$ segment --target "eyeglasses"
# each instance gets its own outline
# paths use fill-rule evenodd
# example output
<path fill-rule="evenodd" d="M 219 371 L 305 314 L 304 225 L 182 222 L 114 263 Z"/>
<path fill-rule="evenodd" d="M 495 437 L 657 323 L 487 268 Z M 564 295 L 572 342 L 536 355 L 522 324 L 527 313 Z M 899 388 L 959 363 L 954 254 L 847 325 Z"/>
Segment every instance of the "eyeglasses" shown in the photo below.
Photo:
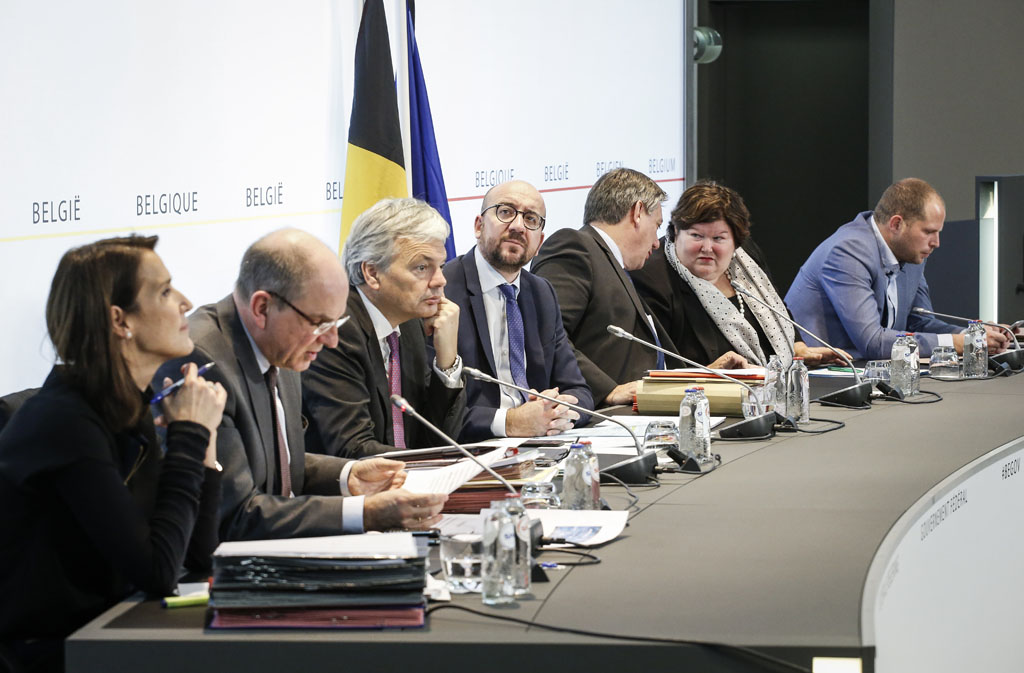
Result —
<path fill-rule="evenodd" d="M 275 297 L 283 302 L 301 317 L 314 326 L 313 335 L 318 337 L 335 327 L 339 328 L 348 321 L 351 316 L 345 316 L 338 319 L 324 322 L 315 321 L 280 294 L 266 289 L 267 293 Z"/>
<path fill-rule="evenodd" d="M 522 215 L 523 221 L 523 225 L 529 230 L 538 230 L 543 228 L 546 221 L 546 218 L 532 211 L 521 211 L 508 204 L 499 203 L 485 208 L 481 213 L 481 215 L 491 208 L 495 208 L 495 215 L 500 222 L 507 224 L 511 224 L 515 219 L 517 215 Z"/>

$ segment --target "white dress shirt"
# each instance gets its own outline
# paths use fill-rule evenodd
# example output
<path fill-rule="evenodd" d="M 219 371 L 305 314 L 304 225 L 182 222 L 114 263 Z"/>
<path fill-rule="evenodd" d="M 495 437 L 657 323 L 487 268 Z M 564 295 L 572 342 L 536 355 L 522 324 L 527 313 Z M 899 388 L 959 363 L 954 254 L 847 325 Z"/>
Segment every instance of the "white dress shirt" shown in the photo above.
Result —
<path fill-rule="evenodd" d="M 628 275 L 628 271 L 625 270 L 623 258 L 620 249 L 610 235 L 609 235 L 599 227 L 592 227 L 602 238 L 608 246 L 619 265 Z M 656 330 L 654 324 L 653 319 L 650 313 L 646 313 L 645 315 L 652 334 L 656 334 Z"/>
<path fill-rule="evenodd" d="M 477 247 L 474 251 L 474 258 L 480 281 L 491 349 L 495 362 L 495 377 L 508 383 L 515 383 L 511 373 L 505 297 L 499 286 L 510 284 L 515 287 L 517 297 L 520 289 L 520 277 L 518 273 L 513 281 L 508 281 L 482 257 Z M 514 389 L 500 387 L 500 407 L 496 411 L 490 427 L 493 437 L 506 437 L 505 423 L 508 409 L 516 407 L 522 403 L 523 399 Z M 525 351 L 523 357 L 525 363 Z"/>

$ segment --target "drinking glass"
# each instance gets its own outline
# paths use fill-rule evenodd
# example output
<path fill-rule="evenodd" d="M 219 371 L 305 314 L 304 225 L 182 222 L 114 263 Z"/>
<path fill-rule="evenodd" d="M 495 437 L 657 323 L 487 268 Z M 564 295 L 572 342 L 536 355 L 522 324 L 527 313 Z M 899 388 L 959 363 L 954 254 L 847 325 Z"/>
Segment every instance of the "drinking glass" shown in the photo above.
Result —
<path fill-rule="evenodd" d="M 765 386 L 751 386 L 752 390 L 741 389 L 741 408 L 744 418 L 748 419 L 756 417 L 761 414 L 759 403 L 763 406 L 765 412 L 773 410 L 774 406 L 774 388 L 770 389 Z M 767 399 L 769 396 L 773 397 L 771 401 Z"/>
<path fill-rule="evenodd" d="M 930 375 L 934 378 L 941 378 L 956 379 L 960 378 L 960 370 L 959 359 L 954 347 L 948 346 L 939 346 L 934 348 L 931 354 L 929 368 Z"/>
<path fill-rule="evenodd" d="M 520 497 L 525 508 L 530 509 L 559 509 L 561 505 L 560 497 L 555 493 L 554 483 L 549 482 L 525 483 L 521 489 Z"/>
<path fill-rule="evenodd" d="M 481 592 L 482 582 L 483 548 L 482 535 L 464 533 L 450 536 L 442 536 L 440 542 L 440 557 L 443 571 L 449 591 L 456 594 Z"/>
<path fill-rule="evenodd" d="M 866 363 L 863 376 L 863 381 L 876 382 L 884 382 L 888 383 L 890 379 L 891 362 L 888 360 L 871 360 Z"/>
<path fill-rule="evenodd" d="M 670 420 L 660 420 L 656 421 L 651 421 L 647 426 L 644 437 L 643 448 L 644 452 L 655 451 L 660 456 L 666 456 L 670 449 L 678 447 L 678 431 L 676 423 Z"/>

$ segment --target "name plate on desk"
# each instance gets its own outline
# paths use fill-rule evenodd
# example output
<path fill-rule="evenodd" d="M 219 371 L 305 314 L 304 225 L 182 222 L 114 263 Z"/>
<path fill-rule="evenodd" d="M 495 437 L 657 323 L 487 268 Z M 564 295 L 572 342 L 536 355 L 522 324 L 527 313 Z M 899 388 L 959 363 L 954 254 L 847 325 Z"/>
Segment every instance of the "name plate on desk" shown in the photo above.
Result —
<path fill-rule="evenodd" d="M 1007 643 L 1010 648 L 1018 640 L 1024 600 L 1024 584 L 1019 579 L 1024 551 L 1024 537 L 1019 521 L 1024 505 L 1024 476 L 1019 473 L 1024 446 L 1023 437 L 997 449 L 961 469 L 933 489 L 895 525 L 876 556 L 866 582 L 862 616 L 864 644 L 876 646 L 875 672 L 881 673 L 915 670 L 934 672 L 1006 670 L 1007 652 L 989 646 L 993 643 Z M 1024 669 L 1024 654 L 1012 658 Z"/>

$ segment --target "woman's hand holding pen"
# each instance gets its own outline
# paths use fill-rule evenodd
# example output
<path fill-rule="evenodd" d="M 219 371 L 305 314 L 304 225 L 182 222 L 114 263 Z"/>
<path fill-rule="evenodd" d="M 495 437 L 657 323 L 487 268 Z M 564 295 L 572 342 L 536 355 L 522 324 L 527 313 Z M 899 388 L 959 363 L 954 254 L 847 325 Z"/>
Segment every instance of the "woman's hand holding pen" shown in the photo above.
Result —
<path fill-rule="evenodd" d="M 216 430 L 220 423 L 227 396 L 226 391 L 220 383 L 205 380 L 197 374 L 197 366 L 193 363 L 188 363 L 183 367 L 184 381 L 180 388 L 173 394 L 163 399 L 162 406 L 164 418 L 167 423 L 175 421 L 190 421 L 195 422 L 207 428 L 211 434 L 211 438 L 204 461 L 205 466 L 212 468 L 216 467 Z M 168 377 L 164 382 L 165 387 L 173 382 Z"/>

